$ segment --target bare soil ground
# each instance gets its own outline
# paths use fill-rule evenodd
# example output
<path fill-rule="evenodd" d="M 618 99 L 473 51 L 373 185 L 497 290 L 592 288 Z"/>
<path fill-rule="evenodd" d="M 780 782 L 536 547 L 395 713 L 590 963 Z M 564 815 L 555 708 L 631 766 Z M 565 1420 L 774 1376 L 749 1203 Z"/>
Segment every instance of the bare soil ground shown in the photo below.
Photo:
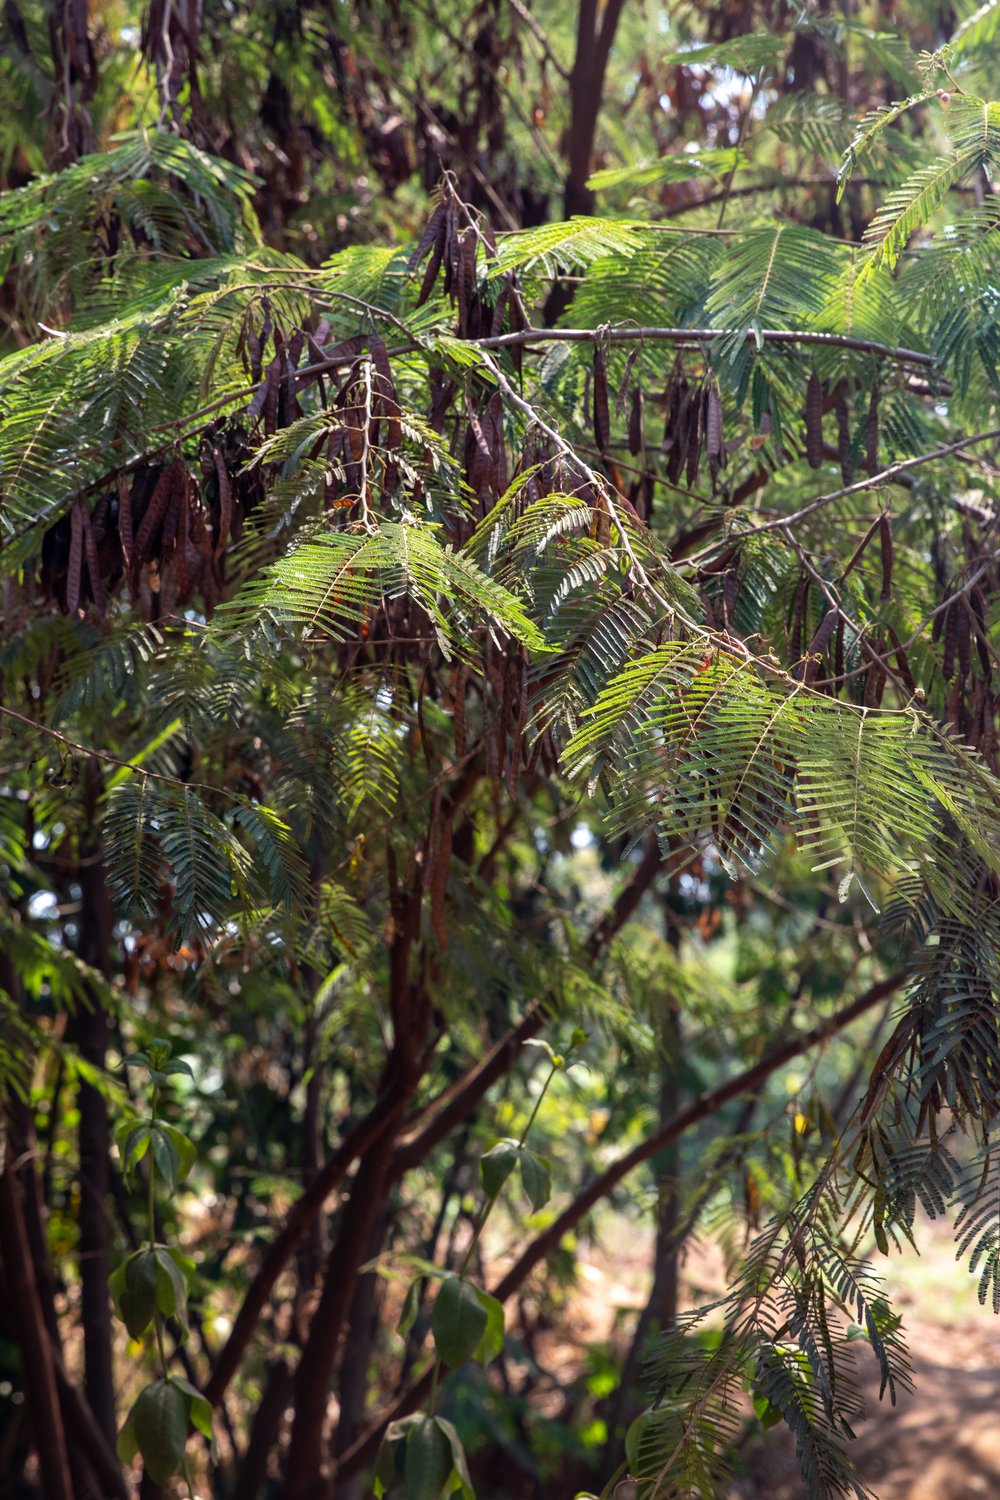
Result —
<path fill-rule="evenodd" d="M 879 1260 L 895 1310 L 901 1314 L 914 1372 L 914 1391 L 900 1393 L 896 1407 L 878 1400 L 878 1380 L 873 1375 L 867 1382 L 869 1415 L 851 1451 L 863 1478 L 883 1500 L 1000 1500 L 1000 1320 L 976 1300 L 977 1281 L 957 1259 L 948 1224 L 924 1224 L 919 1235 L 921 1254 Z M 734 1486 L 733 1496 L 746 1500 L 798 1500 L 806 1493 L 797 1474 L 791 1443 L 768 1438 L 749 1446 L 747 1478 Z"/>
<path fill-rule="evenodd" d="M 1000 1500 L 1000 1320 L 976 1301 L 976 1281 L 956 1259 L 948 1225 L 929 1224 L 921 1232 L 922 1255 L 883 1261 L 883 1272 L 895 1310 L 901 1313 L 914 1369 L 914 1392 L 900 1394 L 896 1408 L 878 1400 L 878 1381 L 874 1374 L 867 1383 L 869 1414 L 851 1451 L 867 1484 L 884 1500 Z M 578 1294 L 570 1308 L 571 1346 L 579 1352 L 588 1341 L 613 1339 L 624 1310 L 641 1307 L 648 1281 L 649 1242 L 640 1234 L 621 1241 L 619 1255 L 610 1254 L 610 1235 L 603 1252 L 585 1256 Z M 729 1500 L 801 1500 L 806 1493 L 797 1472 L 793 1446 L 780 1427 L 749 1442 L 745 1451 L 746 1473 L 732 1483 Z M 688 1306 L 706 1299 L 721 1289 L 721 1263 L 710 1247 L 701 1246 L 682 1270 Z M 566 1378 L 574 1357 L 564 1342 L 561 1375 Z"/>

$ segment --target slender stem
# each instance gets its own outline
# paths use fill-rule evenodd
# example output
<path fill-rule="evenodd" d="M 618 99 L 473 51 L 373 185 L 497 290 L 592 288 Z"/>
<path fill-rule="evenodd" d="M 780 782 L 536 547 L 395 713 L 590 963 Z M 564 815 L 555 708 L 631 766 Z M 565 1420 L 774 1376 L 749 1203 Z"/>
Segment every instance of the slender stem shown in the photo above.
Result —
<path fill-rule="evenodd" d="M 155 1199 L 154 1193 L 156 1169 L 151 1145 L 148 1155 L 147 1194 L 148 1235 L 150 1251 L 154 1249 L 156 1244 Z M 154 1312 L 153 1327 L 159 1364 L 162 1376 L 167 1377 L 168 1367 L 163 1335 L 163 1320 L 158 1310 Z M 159 1094 L 157 1086 L 153 1083 L 150 1110 L 150 1127 L 155 1128 L 157 1118 Z"/>
<path fill-rule="evenodd" d="M 496 1193 L 487 1197 L 480 1212 L 473 1234 L 462 1261 L 459 1272 L 460 1277 L 465 1276 L 469 1263 L 498 1197 Z M 518 1151 L 522 1150 L 536 1118 L 539 1110 L 555 1074 L 561 1070 L 561 1066 L 553 1063 L 535 1102 L 527 1122 L 518 1140 Z"/>
<path fill-rule="evenodd" d="M 736 148 L 737 156 L 725 182 L 716 229 L 722 228 L 735 175 L 738 168 L 740 151 L 744 141 L 758 93 L 765 78 L 766 68 L 762 67 L 758 72 L 752 86 L 750 98 L 741 119 Z"/>
<path fill-rule="evenodd" d="M 559 1064 L 553 1063 L 541 1089 L 528 1120 L 522 1132 L 518 1142 L 519 1149 L 523 1149 L 545 1096 L 556 1073 L 563 1070 Z"/>
<path fill-rule="evenodd" d="M 151 1249 L 155 1246 L 156 1240 L 154 1188 L 155 1180 L 155 1163 L 151 1145 L 148 1160 L 149 1165 L 147 1187 L 147 1205 L 149 1244 Z M 157 1117 L 158 1091 L 154 1084 L 152 1091 L 150 1113 L 150 1129 L 155 1128 Z"/>

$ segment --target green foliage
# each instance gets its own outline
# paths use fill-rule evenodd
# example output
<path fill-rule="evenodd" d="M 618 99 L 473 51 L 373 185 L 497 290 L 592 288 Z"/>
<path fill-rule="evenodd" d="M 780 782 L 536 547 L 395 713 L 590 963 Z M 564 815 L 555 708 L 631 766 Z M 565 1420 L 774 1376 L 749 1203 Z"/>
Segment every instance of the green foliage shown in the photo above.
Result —
<path fill-rule="evenodd" d="M 374 1488 L 420 1500 L 473 1493 L 470 1471 L 497 1452 L 551 1491 L 599 1439 L 536 1421 L 529 1319 L 553 1316 L 596 1201 L 630 1213 L 675 1190 L 682 1229 L 707 1218 L 729 1256 L 727 1293 L 713 1310 L 685 1311 L 653 1355 L 646 1411 L 606 1417 L 643 1498 L 717 1493 L 751 1399 L 762 1426 L 788 1425 L 811 1498 L 868 1493 L 847 1459 L 867 1357 L 889 1399 L 910 1378 L 898 1320 L 865 1255 L 917 1239 L 919 1214 L 951 1215 L 981 1302 L 1000 1310 L 997 1173 L 1000 832 L 996 416 L 1000 346 L 996 212 L 976 195 L 1000 153 L 1000 105 L 989 102 L 999 7 L 968 14 L 936 53 L 917 56 L 944 9 L 889 25 L 878 8 L 788 21 L 625 9 L 609 64 L 624 106 L 579 150 L 579 87 L 557 87 L 578 42 L 562 10 L 461 5 L 434 20 L 410 0 L 390 7 L 205 7 L 203 37 L 179 32 L 176 8 L 136 31 L 141 82 L 123 86 L 133 7 L 123 6 L 60 82 L 60 18 L 22 4 L 0 49 L 0 103 L 32 101 L 40 126 L 0 145 L 2 723 L 0 1091 L 42 1134 L 52 1244 L 83 1279 L 89 1256 L 74 1178 L 88 1088 L 112 1105 L 120 1192 L 147 1229 L 110 1278 L 120 1340 L 143 1340 L 153 1383 L 132 1388 L 117 1451 L 161 1485 L 185 1468 L 190 1428 L 211 1437 L 212 1406 L 174 1367 L 173 1337 L 191 1329 L 193 1370 L 213 1365 L 268 1243 L 280 1264 L 233 1368 L 236 1451 L 295 1363 L 284 1477 L 315 1493 L 328 1384 L 339 1382 L 337 1463 L 377 1451 L 363 1414 L 422 1409 L 387 1426 Z M 708 1100 L 742 1068 L 759 1120 L 719 1106 L 657 1151 L 655 1101 Z M 833 1040 L 857 996 L 900 995 L 884 1035 Z M 340 1171 L 321 1234 L 297 1217 L 327 1156 Z M 627 213 L 556 215 L 566 139 L 574 207 L 626 190 Z M 495 1293 L 490 1256 L 505 1240 L 519 1251 L 505 1295 L 536 1279 L 515 1316 Z M 522 1083 L 517 1059 L 566 1020 L 571 1042 Z M 146 1112 L 103 1069 L 110 1039 L 143 1078 Z M 528 1352 L 502 1398 L 481 1374 L 506 1343 Z M 828 1046 L 805 1083 L 780 1072 L 798 1041 Z M 386 1327 L 372 1333 L 365 1275 L 384 1272 Z M 69 1038 L 94 1014 L 115 1024 L 89 1051 Z M 444 173 L 429 202 L 414 168 Z M 396 1265 L 415 1277 L 395 1305 Z M 622 1180 L 652 1160 L 632 1198 Z M 662 57 L 644 55 L 663 18 Z"/>
<path fill-rule="evenodd" d="M 171 1376 L 153 1381 L 138 1396 L 118 1439 L 117 1452 L 122 1461 L 129 1464 L 137 1454 L 141 1454 L 146 1468 L 155 1483 L 164 1484 L 179 1470 L 182 1464 L 190 1425 L 197 1427 L 205 1436 L 210 1437 L 212 1428 L 211 1406 L 190 1383 L 179 1377 Z"/>

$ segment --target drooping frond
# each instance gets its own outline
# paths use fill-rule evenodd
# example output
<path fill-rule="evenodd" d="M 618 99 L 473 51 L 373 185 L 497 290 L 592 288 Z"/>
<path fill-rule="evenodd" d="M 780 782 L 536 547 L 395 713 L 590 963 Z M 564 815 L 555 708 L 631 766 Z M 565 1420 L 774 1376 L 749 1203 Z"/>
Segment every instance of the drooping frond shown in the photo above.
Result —
<path fill-rule="evenodd" d="M 513 594 L 480 572 L 471 561 L 441 541 L 429 527 L 386 522 L 373 531 L 315 532 L 219 612 L 220 628 L 293 627 L 307 637 L 325 634 L 335 640 L 349 639 L 381 609 L 384 601 L 409 596 L 445 649 L 461 653 L 471 647 L 471 632 L 481 624 L 492 625 L 524 643 L 541 647 L 543 639 Z"/>
<path fill-rule="evenodd" d="M 892 271 L 913 233 L 927 223 L 944 198 L 946 192 L 976 168 L 990 165 L 1000 152 L 1000 105 L 978 99 L 952 100 L 948 131 L 953 151 L 918 171 L 907 183 L 890 194 L 866 230 L 865 243 L 871 248 L 861 275 L 869 275 L 882 266 Z"/>
<path fill-rule="evenodd" d="M 99 239 L 114 240 L 121 234 L 137 256 L 211 255 L 248 248 L 260 236 L 250 199 L 254 179 L 245 170 L 206 153 L 174 133 L 150 129 L 123 134 L 104 152 L 86 156 L 56 174 L 37 177 L 28 185 L 0 196 L 0 274 L 20 265 L 19 285 L 30 315 L 40 318 L 63 297 L 90 290 L 101 257 Z M 36 226 L 44 216 L 46 231 L 40 238 Z"/>
<path fill-rule="evenodd" d="M 847 147 L 838 174 L 838 200 L 843 197 L 844 191 L 861 162 L 871 154 L 883 133 L 907 112 L 927 102 L 933 96 L 928 90 L 881 107 L 867 115 L 860 123 L 853 139 Z"/>

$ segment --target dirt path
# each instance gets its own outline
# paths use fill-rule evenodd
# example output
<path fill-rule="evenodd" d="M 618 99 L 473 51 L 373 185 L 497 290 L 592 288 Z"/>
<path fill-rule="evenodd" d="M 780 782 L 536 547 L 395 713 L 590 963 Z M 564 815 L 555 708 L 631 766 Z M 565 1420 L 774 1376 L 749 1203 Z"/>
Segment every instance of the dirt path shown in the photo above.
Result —
<path fill-rule="evenodd" d="M 885 1263 L 886 1281 L 895 1309 L 902 1314 L 914 1372 L 914 1391 L 900 1394 L 896 1408 L 878 1401 L 878 1380 L 867 1381 L 869 1415 L 850 1450 L 864 1481 L 884 1500 L 1000 1500 L 1000 1320 L 976 1300 L 976 1282 L 956 1260 L 948 1225 L 927 1225 L 919 1235 L 923 1254 Z M 801 1500 L 806 1491 L 797 1475 L 792 1445 L 775 1431 L 750 1449 L 748 1477 L 731 1487 L 734 1500 Z"/>
<path fill-rule="evenodd" d="M 869 1414 L 850 1449 L 864 1482 L 884 1500 L 1000 1500 L 1000 1320 L 976 1300 L 976 1282 L 956 1260 L 949 1226 L 932 1224 L 920 1231 L 921 1254 L 882 1263 L 892 1306 L 901 1314 L 914 1370 L 914 1391 L 901 1393 L 896 1408 L 878 1400 L 878 1380 L 873 1376 L 866 1384 Z M 586 1256 L 573 1306 L 573 1346 L 577 1354 L 588 1340 L 607 1339 L 623 1309 L 641 1307 L 648 1282 L 648 1245 L 641 1234 L 630 1239 L 627 1250 L 617 1261 L 599 1253 Z M 779 1428 L 749 1443 L 745 1455 L 747 1471 L 730 1485 L 729 1500 L 804 1500 L 790 1437 Z M 690 1306 L 718 1295 L 723 1283 L 721 1260 L 704 1246 L 684 1265 L 685 1298 Z"/>
<path fill-rule="evenodd" d="M 967 1340 L 936 1327 L 926 1341 L 928 1353 L 914 1358 L 915 1388 L 911 1395 L 902 1395 L 895 1409 L 877 1402 L 877 1383 L 870 1391 L 870 1415 L 851 1450 L 862 1478 L 882 1500 L 979 1500 L 1000 1497 L 1000 1363 L 996 1341 L 970 1355 Z M 806 1492 L 797 1472 L 792 1444 L 776 1433 L 753 1445 L 748 1457 L 748 1474 L 730 1487 L 733 1500 L 800 1500 Z M 916 1347 L 921 1342 L 912 1330 L 910 1339 Z M 965 1351 L 959 1356 L 955 1344 Z"/>

